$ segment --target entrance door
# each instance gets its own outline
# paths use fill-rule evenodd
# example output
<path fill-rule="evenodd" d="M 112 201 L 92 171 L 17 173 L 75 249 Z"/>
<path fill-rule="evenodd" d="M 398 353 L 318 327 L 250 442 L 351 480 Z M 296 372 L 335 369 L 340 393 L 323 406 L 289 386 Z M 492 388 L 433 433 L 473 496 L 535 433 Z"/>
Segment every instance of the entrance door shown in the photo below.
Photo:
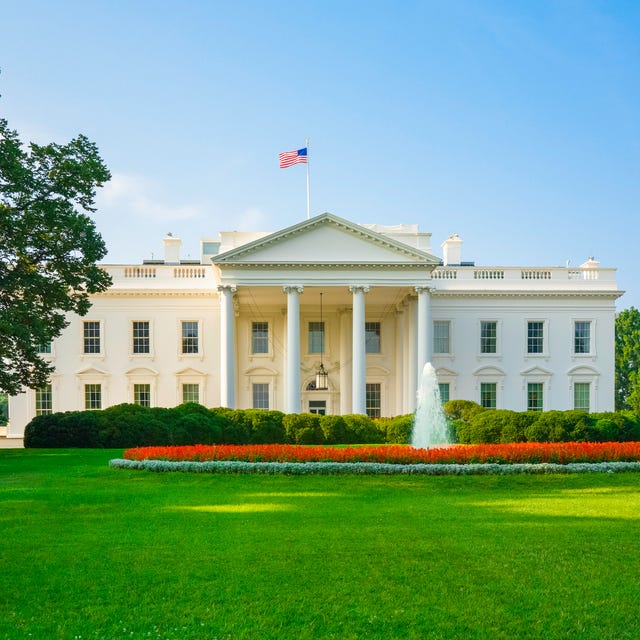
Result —
<path fill-rule="evenodd" d="M 309 413 L 321 415 L 326 415 L 326 400 L 309 400 Z"/>

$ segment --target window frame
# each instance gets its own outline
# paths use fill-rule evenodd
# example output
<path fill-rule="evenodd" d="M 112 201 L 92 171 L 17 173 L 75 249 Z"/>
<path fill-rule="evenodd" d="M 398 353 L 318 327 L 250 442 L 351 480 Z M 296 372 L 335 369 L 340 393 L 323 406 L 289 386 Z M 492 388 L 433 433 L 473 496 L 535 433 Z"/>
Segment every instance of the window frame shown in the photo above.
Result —
<path fill-rule="evenodd" d="M 481 356 L 495 356 L 499 355 L 499 346 L 498 342 L 499 330 L 499 322 L 496 320 L 479 320 L 479 336 L 480 340 L 479 347 L 479 352 Z M 483 327 L 486 325 L 493 325 L 494 329 L 494 336 L 487 336 L 483 335 Z M 492 340 L 494 349 L 493 351 L 489 351 L 485 350 L 486 342 L 488 340 Z"/>
<path fill-rule="evenodd" d="M 373 419 L 382 417 L 382 383 L 378 382 L 365 382 L 365 411 L 367 416 Z M 377 401 L 376 403 L 372 403 L 372 400 Z"/>
<path fill-rule="evenodd" d="M 34 389 L 35 416 L 53 414 L 53 397 L 52 384 L 50 382 L 42 387 Z M 43 406 L 45 404 L 48 406 Z"/>
<path fill-rule="evenodd" d="M 188 319 L 181 319 L 179 322 L 179 353 L 180 357 L 202 357 L 203 355 L 202 343 L 201 336 L 202 338 L 201 322 L 200 320 Z M 185 351 L 185 340 L 193 340 L 194 337 L 185 335 L 185 325 L 189 324 L 194 325 L 196 329 L 196 333 L 195 338 L 196 342 L 196 349 L 192 351 L 190 350 Z"/>
<path fill-rule="evenodd" d="M 102 320 L 82 319 L 82 346 L 81 355 L 84 357 L 100 357 L 104 355 L 104 328 Z M 98 350 L 87 351 L 88 340 L 97 340 L 98 342 Z M 87 329 L 88 325 L 95 325 L 97 328 L 97 336 L 87 335 Z"/>
<path fill-rule="evenodd" d="M 525 357 L 529 358 L 530 357 L 548 357 L 548 321 L 545 319 L 535 318 L 525 319 L 525 343 L 524 347 L 525 353 Z M 535 324 L 541 325 L 542 335 L 540 336 L 530 336 L 530 325 Z M 530 351 L 531 342 L 530 341 L 535 339 L 540 341 L 540 351 Z"/>
<path fill-rule="evenodd" d="M 252 407 L 253 409 L 270 410 L 271 402 L 270 394 L 271 386 L 269 382 L 251 382 L 251 393 Z M 266 398 L 266 406 L 256 406 L 265 401 Z M 260 397 L 255 393 L 258 391 L 260 392 Z"/>
<path fill-rule="evenodd" d="M 591 386 L 592 386 L 590 381 L 575 381 L 573 384 L 573 409 L 576 410 L 584 411 L 588 413 L 591 411 Z M 576 397 L 578 394 L 578 386 L 581 390 L 586 388 L 586 406 L 577 406 Z"/>
<path fill-rule="evenodd" d="M 131 332 L 131 340 L 130 345 L 131 351 L 131 355 L 135 357 L 139 357 L 152 356 L 152 325 L 150 320 L 139 320 L 131 320 L 130 324 Z M 136 325 L 141 325 L 146 323 L 147 334 L 146 336 L 136 336 Z M 136 344 L 136 340 L 146 340 L 147 351 L 142 351 L 138 350 L 139 345 Z"/>
<path fill-rule="evenodd" d="M 381 333 L 382 323 L 379 321 L 365 321 L 365 354 L 382 354 L 382 337 Z M 373 334 L 373 338 L 368 335 Z M 377 332 L 375 329 L 377 326 Z M 373 348 L 377 346 L 377 349 Z"/>
<path fill-rule="evenodd" d="M 543 412 L 545 409 L 545 382 L 537 381 L 527 381 L 526 385 L 526 410 L 528 411 Z M 539 406 L 533 407 L 531 402 L 533 390 L 532 389 L 533 384 L 539 387 L 539 391 L 540 397 Z"/>
<path fill-rule="evenodd" d="M 479 404 L 485 409 L 497 409 L 498 405 L 498 390 L 499 384 L 495 381 L 480 381 L 480 391 Z M 485 399 L 488 395 L 490 401 L 489 404 L 485 404 Z"/>
<path fill-rule="evenodd" d="M 583 319 L 574 319 L 572 322 L 572 355 L 579 357 L 594 357 L 595 355 L 594 326 L 595 324 L 593 320 Z M 587 344 L 587 351 L 580 351 L 576 349 L 577 341 L 580 339 L 584 340 L 585 336 L 577 336 L 578 324 L 585 324 L 588 328 L 588 335 L 586 336 Z"/>
<path fill-rule="evenodd" d="M 326 330 L 327 326 L 325 320 L 321 321 L 311 321 L 307 321 L 307 353 L 315 355 L 324 354 L 326 353 Z M 312 330 L 312 325 L 319 327 Z"/>
<path fill-rule="evenodd" d="M 148 382 L 132 382 L 133 396 L 133 404 L 144 407 L 152 407 L 152 391 L 153 385 Z"/>
<path fill-rule="evenodd" d="M 251 352 L 250 350 L 251 355 L 270 355 L 270 339 L 269 320 L 259 320 L 253 321 L 252 319 L 250 328 L 251 334 L 250 338 Z M 266 325 L 266 331 L 263 329 L 262 333 L 266 333 L 266 335 L 259 335 L 258 325 Z M 263 349 L 256 349 L 257 344 L 263 346 Z"/>
<path fill-rule="evenodd" d="M 181 404 L 190 403 L 194 403 L 201 404 L 200 397 L 200 383 L 196 382 L 180 382 Z M 186 387 L 195 387 L 197 399 L 195 400 L 191 399 L 187 399 L 185 396 Z"/>
<path fill-rule="evenodd" d="M 432 353 L 436 356 L 452 356 L 452 321 L 447 319 L 434 319 L 432 322 Z M 446 338 L 447 342 L 447 351 L 436 350 L 436 341 L 443 338 L 436 335 L 436 326 L 447 326 L 447 334 Z"/>
<path fill-rule="evenodd" d="M 83 384 L 84 406 L 84 410 L 90 411 L 95 410 L 101 410 L 103 407 L 103 397 L 102 382 L 86 382 Z"/>

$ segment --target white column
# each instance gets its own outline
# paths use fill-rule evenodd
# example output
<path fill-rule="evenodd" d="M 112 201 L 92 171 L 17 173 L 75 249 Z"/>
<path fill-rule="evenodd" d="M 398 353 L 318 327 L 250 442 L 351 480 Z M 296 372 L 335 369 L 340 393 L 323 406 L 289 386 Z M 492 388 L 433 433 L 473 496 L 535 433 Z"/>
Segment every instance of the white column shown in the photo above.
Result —
<path fill-rule="evenodd" d="M 365 295 L 369 290 L 368 286 L 349 286 L 353 298 L 352 345 L 352 413 L 366 414 L 366 361 L 365 338 Z"/>
<path fill-rule="evenodd" d="M 287 360 L 285 406 L 285 413 L 300 413 L 301 409 L 300 384 L 300 336 L 299 295 L 303 290 L 303 286 L 296 285 L 292 286 L 284 286 L 283 290 L 287 295 Z"/>
<path fill-rule="evenodd" d="M 339 312 L 340 322 L 340 404 L 340 413 L 343 415 L 352 413 L 351 406 L 351 364 L 352 358 L 351 321 L 351 309 L 344 309 Z"/>
<path fill-rule="evenodd" d="M 220 285 L 217 290 L 221 293 L 220 308 L 220 400 L 221 406 L 235 408 L 235 347 L 234 314 L 233 296 L 236 291 L 236 287 L 231 285 Z"/>
<path fill-rule="evenodd" d="M 418 286 L 414 288 L 418 295 L 418 324 L 417 329 L 418 333 L 417 340 L 417 368 L 418 376 L 420 376 L 425 364 L 431 360 L 431 349 L 430 347 L 432 339 L 430 328 L 431 322 L 430 295 L 431 288 L 424 286 Z"/>

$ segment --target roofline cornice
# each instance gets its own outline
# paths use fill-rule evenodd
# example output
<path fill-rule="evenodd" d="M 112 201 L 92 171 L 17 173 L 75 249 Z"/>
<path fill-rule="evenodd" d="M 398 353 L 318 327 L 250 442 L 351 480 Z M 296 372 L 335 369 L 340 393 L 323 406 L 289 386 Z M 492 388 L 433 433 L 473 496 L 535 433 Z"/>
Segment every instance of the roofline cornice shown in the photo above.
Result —
<path fill-rule="evenodd" d="M 486 290 L 482 291 L 472 290 L 444 290 L 435 288 L 431 291 L 431 295 L 435 297 L 566 297 L 600 297 L 616 299 L 623 295 L 625 291 L 600 291 L 592 290 L 584 291 L 568 290 L 548 291 L 538 290 L 526 291 L 520 290 L 496 291 Z"/>

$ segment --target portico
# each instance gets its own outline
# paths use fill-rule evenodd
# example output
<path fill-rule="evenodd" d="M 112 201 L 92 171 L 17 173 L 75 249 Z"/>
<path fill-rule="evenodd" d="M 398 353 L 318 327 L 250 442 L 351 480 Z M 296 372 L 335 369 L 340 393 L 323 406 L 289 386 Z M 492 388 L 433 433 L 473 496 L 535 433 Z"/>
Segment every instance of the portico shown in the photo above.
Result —
<path fill-rule="evenodd" d="M 219 255 L 213 259 L 220 285 L 221 371 L 221 396 L 228 406 L 256 406 L 252 394 L 265 391 L 273 401 L 267 406 L 289 412 L 316 410 L 332 413 L 371 413 L 373 408 L 386 414 L 408 412 L 414 409 L 417 374 L 428 358 L 431 271 L 440 262 L 435 256 L 334 216 L 325 214 Z M 329 385 L 327 390 L 316 390 L 312 381 L 322 358 L 329 372 Z M 268 347 L 253 342 L 257 332 L 266 332 Z M 321 292 L 325 302 L 325 318 L 320 323 L 319 306 Z M 234 395 L 232 391 L 240 380 L 246 381 Z M 322 354 L 314 339 L 322 336 Z M 408 384 L 412 390 L 406 394 L 400 386 Z M 236 334 L 235 353 L 229 353 Z"/>

